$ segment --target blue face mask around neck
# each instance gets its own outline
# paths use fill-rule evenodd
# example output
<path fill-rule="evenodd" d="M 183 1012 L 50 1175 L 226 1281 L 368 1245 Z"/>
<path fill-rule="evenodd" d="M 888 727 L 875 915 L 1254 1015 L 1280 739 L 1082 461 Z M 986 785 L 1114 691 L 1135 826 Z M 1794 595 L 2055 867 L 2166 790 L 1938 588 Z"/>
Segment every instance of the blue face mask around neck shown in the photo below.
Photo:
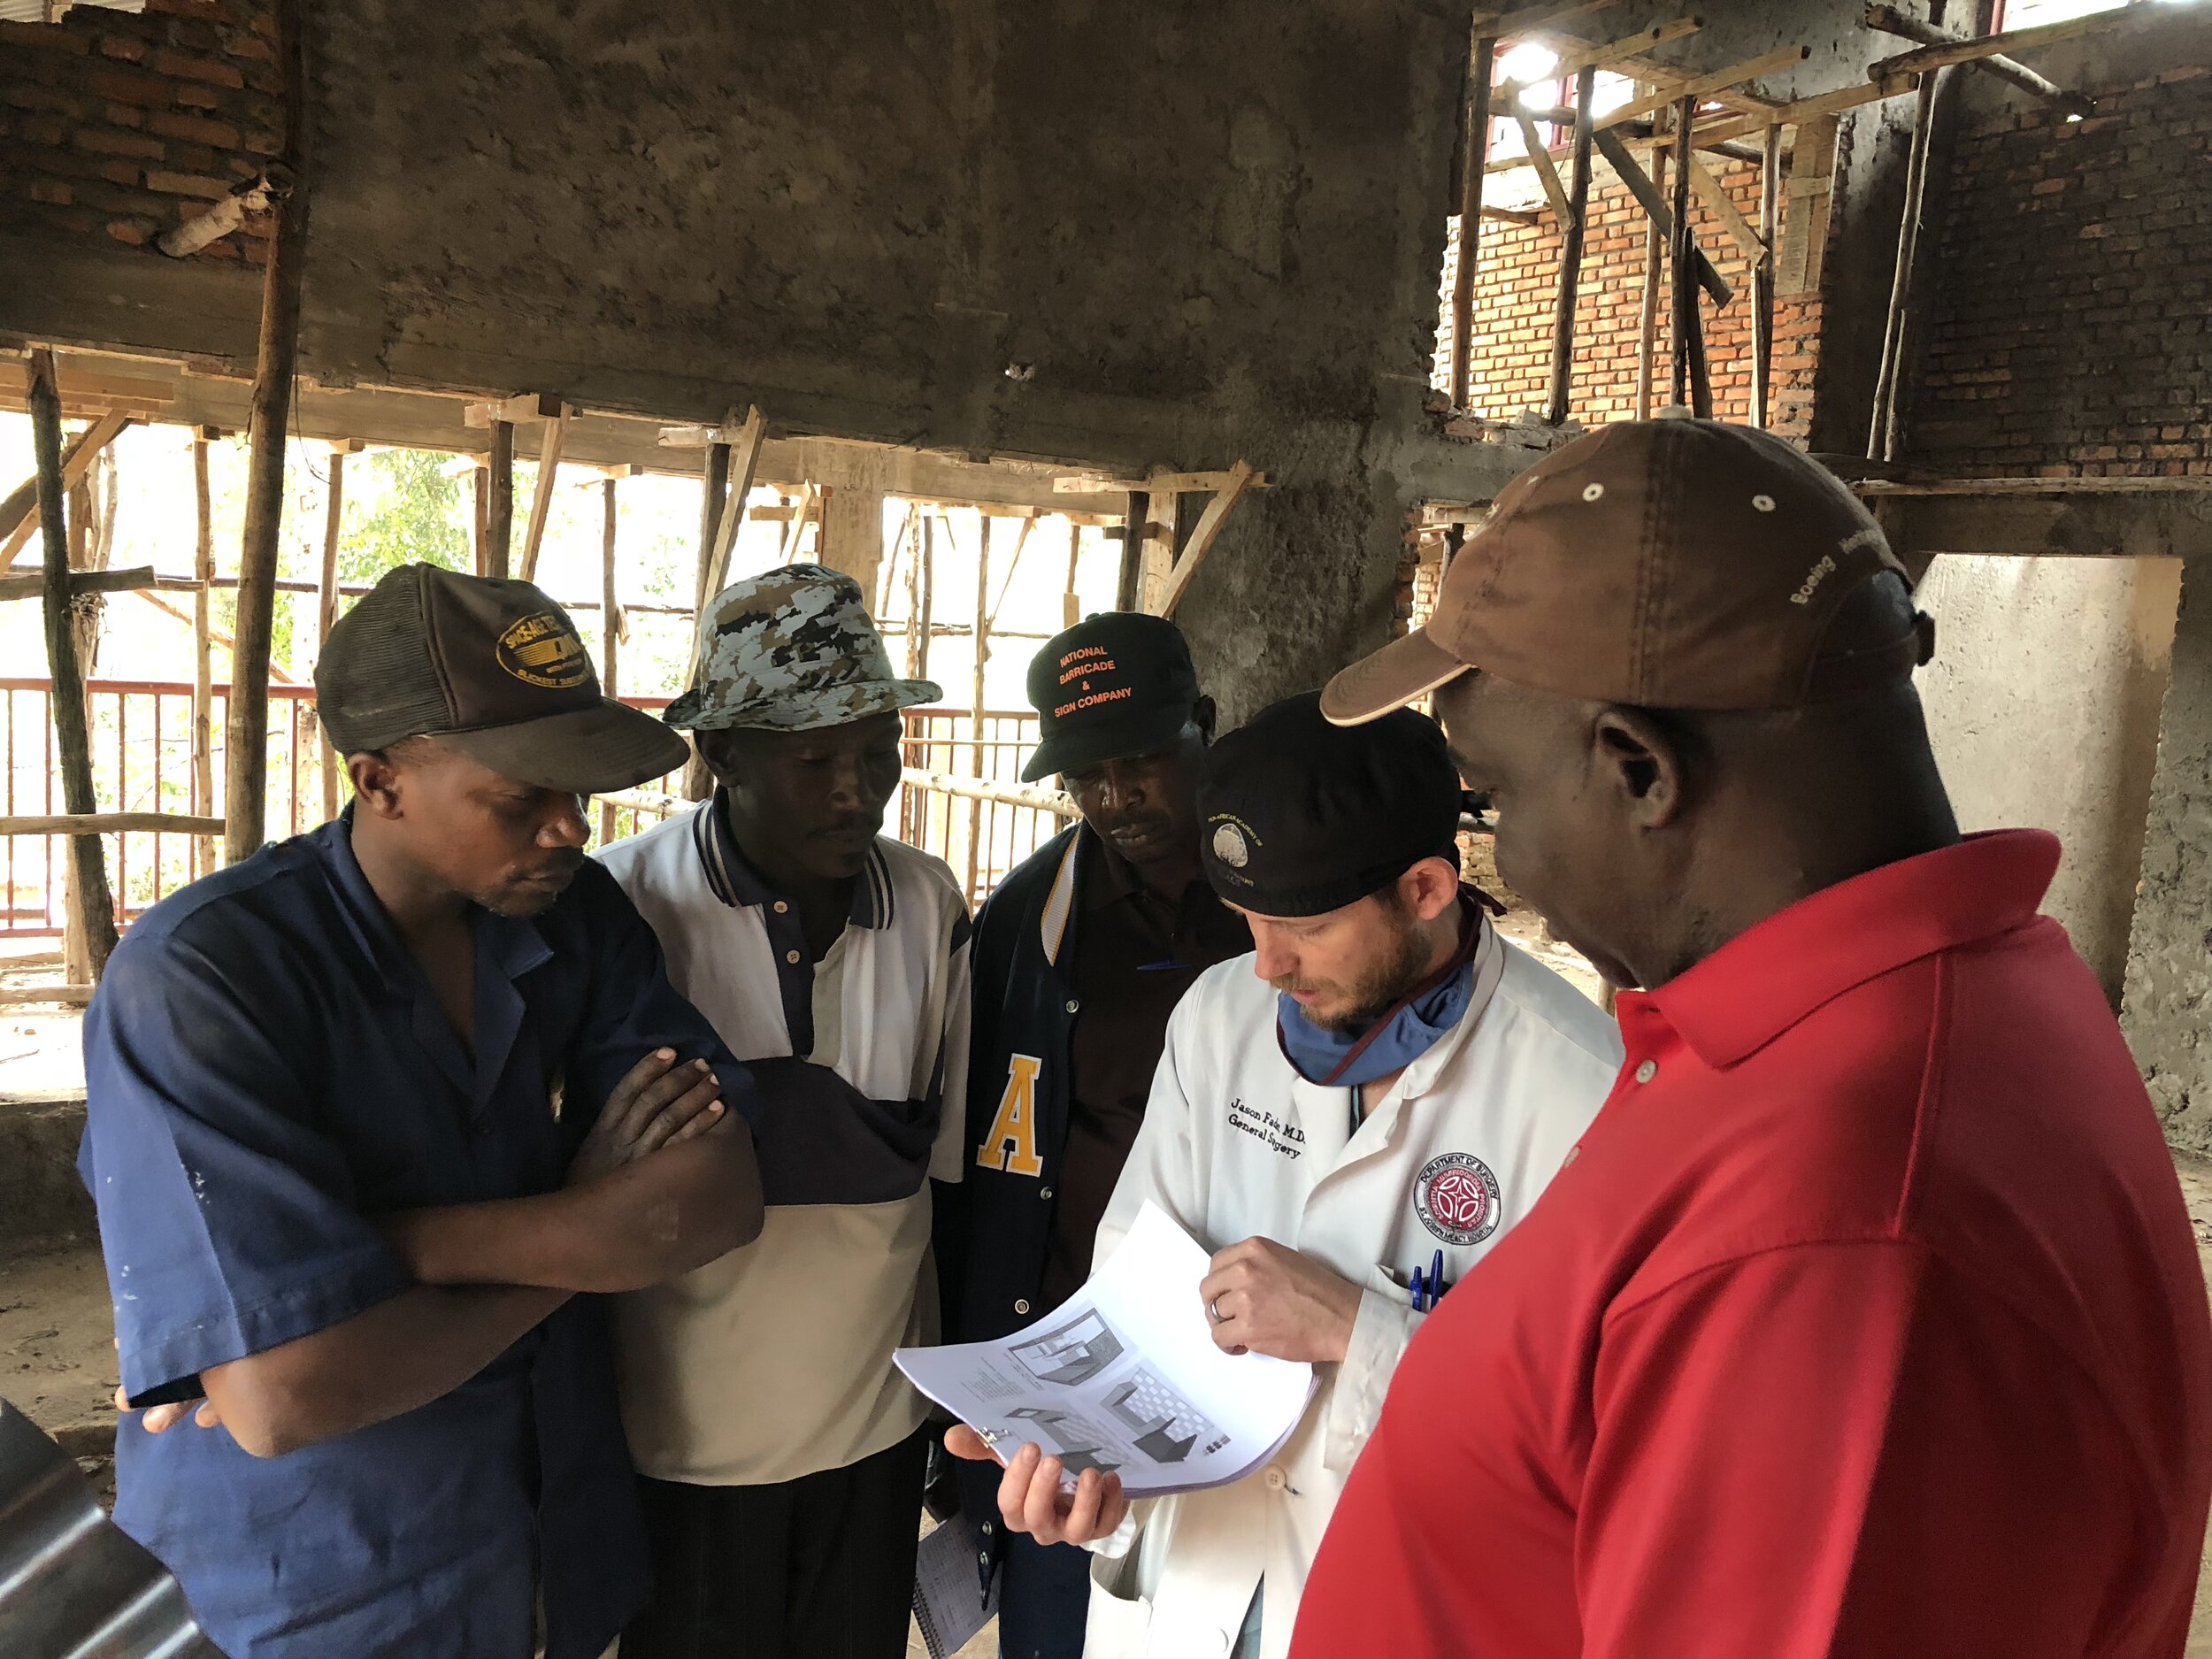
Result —
<path fill-rule="evenodd" d="M 1277 1026 L 1279 1044 L 1286 1059 L 1304 1079 L 1318 1086 L 1354 1088 L 1402 1070 L 1442 1039 L 1463 1017 L 1472 999 L 1475 954 L 1481 937 L 1481 918 L 1477 912 L 1466 915 L 1464 939 L 1453 964 L 1404 998 L 1366 1031 L 1357 1033 L 1333 1031 L 1313 1023 L 1291 995 L 1279 994 Z"/>

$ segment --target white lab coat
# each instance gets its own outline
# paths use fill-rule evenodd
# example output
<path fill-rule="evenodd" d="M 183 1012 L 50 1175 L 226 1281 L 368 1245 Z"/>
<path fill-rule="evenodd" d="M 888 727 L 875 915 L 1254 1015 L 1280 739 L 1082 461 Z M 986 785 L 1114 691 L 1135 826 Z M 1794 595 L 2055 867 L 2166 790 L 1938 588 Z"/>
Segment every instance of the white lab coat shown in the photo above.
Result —
<path fill-rule="evenodd" d="M 1346 1477 L 1376 1422 L 1398 1359 L 1424 1317 L 1411 1310 L 1409 1275 L 1443 1250 L 1448 1284 L 1463 1275 L 1535 1202 L 1606 1098 L 1622 1058 L 1614 1021 L 1557 975 L 1499 938 L 1485 920 L 1472 1002 L 1463 1020 L 1408 1069 L 1355 1133 L 1352 1091 L 1306 1083 L 1282 1056 L 1275 1029 L 1276 997 L 1245 956 L 1208 970 L 1174 1010 L 1142 1127 L 1102 1222 L 1096 1258 L 1106 1260 L 1148 1199 L 1169 1211 L 1210 1252 L 1262 1234 L 1322 1263 L 1363 1290 L 1346 1361 L 1316 1367 L 1319 1386 L 1299 1427 L 1268 1466 L 1233 1486 L 1138 1503 L 1117 1536 L 1094 1547 L 1087 1659 L 1182 1659 L 1228 1653 L 1263 1577 L 1262 1659 L 1286 1655 L 1303 1583 Z"/>

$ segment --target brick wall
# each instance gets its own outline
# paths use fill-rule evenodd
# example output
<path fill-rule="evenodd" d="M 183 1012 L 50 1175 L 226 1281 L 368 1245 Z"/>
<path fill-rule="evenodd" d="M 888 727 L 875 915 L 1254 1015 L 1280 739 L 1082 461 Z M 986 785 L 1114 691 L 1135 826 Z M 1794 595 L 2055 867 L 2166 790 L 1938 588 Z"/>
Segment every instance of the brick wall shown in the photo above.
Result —
<path fill-rule="evenodd" d="M 1476 414 L 1509 419 L 1547 403 L 1561 236 L 1555 216 L 1547 206 L 1534 227 L 1486 219 L 1480 235 L 1470 395 Z M 1593 176 L 1591 219 L 1578 289 L 1571 418 L 1587 424 L 1633 416 L 1643 273 L 1646 217 L 1624 186 Z M 1691 218 L 1707 255 L 1736 291 L 1728 306 L 1717 313 L 1709 297 L 1701 297 L 1717 417 L 1747 420 L 1750 392 L 1752 292 L 1748 260 L 1716 217 L 1694 197 Z M 1778 296 L 1770 424 L 1780 434 L 1801 440 L 1809 422 L 1819 326 L 1817 296 Z M 1758 166 L 1712 155 L 1704 159 L 1748 222 L 1757 224 Z M 1448 388 L 1451 343 L 1450 295 L 1455 280 L 1459 242 L 1455 219 L 1448 233 L 1433 384 Z M 1668 297 L 1662 291 L 1655 364 L 1655 405 L 1670 400 Z"/>
<path fill-rule="evenodd" d="M 2212 472 L 2212 342 L 2206 333 L 2212 260 L 2212 201 L 2204 183 L 2212 126 L 2212 71 L 2190 66 L 2114 87 L 2085 87 L 2099 101 L 2097 114 L 2074 124 L 2043 105 L 1966 113 L 1956 146 L 1941 253 L 1942 285 L 1908 438 L 1913 460 L 1980 475 L 2199 474 Z"/>
<path fill-rule="evenodd" d="M 51 26 L 0 21 L 0 230 L 54 231 L 142 245 L 254 174 L 280 150 L 280 84 L 275 64 L 273 12 L 255 0 L 149 0 L 140 15 L 80 6 Z M 252 224 L 195 257 L 254 261 L 265 258 L 269 226 Z"/>

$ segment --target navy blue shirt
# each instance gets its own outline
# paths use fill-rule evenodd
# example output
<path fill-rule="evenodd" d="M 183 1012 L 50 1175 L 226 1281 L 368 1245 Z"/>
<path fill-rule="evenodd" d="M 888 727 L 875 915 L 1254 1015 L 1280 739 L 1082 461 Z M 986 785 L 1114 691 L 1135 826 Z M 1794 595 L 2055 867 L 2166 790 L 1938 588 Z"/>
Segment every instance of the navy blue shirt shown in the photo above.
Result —
<path fill-rule="evenodd" d="M 614 1083 L 657 1046 L 715 1064 L 732 1109 L 752 1116 L 751 1084 L 703 1018 L 669 987 L 656 938 L 610 875 L 588 862 L 551 908 L 526 920 L 475 910 L 474 1053 L 460 1041 L 352 856 L 349 815 L 183 889 L 136 922 L 112 956 L 85 1025 L 89 1118 L 79 1168 L 97 1204 L 126 1389 L 135 1405 L 196 1396 L 198 1372 L 344 1321 L 411 1285 L 373 1225 L 381 1213 L 553 1191 Z M 529 1659 L 541 1588 L 547 1659 L 595 1659 L 643 1599 L 647 1574 L 600 1305 L 581 1296 L 569 1302 L 465 1386 L 404 1416 L 270 1460 L 250 1457 L 225 1431 L 182 1424 L 157 1438 L 129 1417 L 119 1428 L 117 1522 L 175 1572 L 204 1627 L 231 1659 Z"/>

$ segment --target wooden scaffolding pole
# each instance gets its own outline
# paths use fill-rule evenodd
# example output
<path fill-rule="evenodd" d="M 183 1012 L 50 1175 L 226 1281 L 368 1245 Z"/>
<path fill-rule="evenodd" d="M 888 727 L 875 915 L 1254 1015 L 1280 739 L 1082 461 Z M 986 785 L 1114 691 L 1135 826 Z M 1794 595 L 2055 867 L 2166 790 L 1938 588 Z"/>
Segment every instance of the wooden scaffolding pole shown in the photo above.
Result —
<path fill-rule="evenodd" d="M 318 591 L 318 661 L 336 619 L 339 598 L 338 557 L 343 504 L 344 451 L 334 448 L 329 457 L 329 476 L 326 495 L 325 531 Z M 340 810 L 339 773 L 341 762 L 325 733 L 319 748 L 323 815 L 325 822 L 335 818 Z M 319 732 L 322 724 L 319 713 L 316 724 Z"/>
<path fill-rule="evenodd" d="M 491 578 L 504 579 L 510 576 L 513 503 L 513 422 L 495 419 L 488 424 L 489 445 L 486 472 L 488 486 L 482 573 Z"/>
<path fill-rule="evenodd" d="M 698 569 L 692 662 L 695 670 L 701 661 L 705 640 L 707 603 L 726 586 L 737 534 L 745 520 L 747 502 L 754 480 L 767 425 L 762 410 L 753 405 L 732 442 L 727 471 L 728 494 Z M 689 799 L 703 800 L 711 792 L 711 777 L 695 750 L 684 772 L 684 792 Z M 723 431 L 732 430 L 727 419 Z"/>
<path fill-rule="evenodd" d="M 540 553 L 572 410 L 563 402 L 557 413 L 546 421 L 542 435 L 540 461 L 520 568 L 521 580 L 534 581 Z"/>
<path fill-rule="evenodd" d="M 1079 599 L 1077 582 L 1082 526 L 1079 522 L 1071 520 L 1069 526 L 1069 549 L 1063 598 L 1063 628 L 1072 628 L 1081 620 Z"/>
<path fill-rule="evenodd" d="M 727 499 L 731 461 L 731 445 L 725 440 L 710 441 L 704 448 L 703 457 L 703 491 L 699 551 L 695 583 L 699 602 L 703 603 L 705 584 L 711 563 L 721 518 Z"/>
<path fill-rule="evenodd" d="M 611 699 L 618 695 L 618 652 L 622 619 L 617 595 L 617 542 L 618 502 L 616 478 L 607 477 L 602 483 L 603 508 L 602 580 L 603 638 L 601 676 L 603 695 Z M 600 804 L 598 834 L 602 847 L 613 841 L 616 808 L 603 800 Z"/>
<path fill-rule="evenodd" d="M 1771 391 L 1777 257 L 1778 241 L 1781 157 L 1781 127 L 1778 125 L 1766 128 L 1762 165 L 1759 234 L 1767 255 L 1754 269 L 1754 336 L 1750 425 L 1762 429 L 1768 427 Z"/>
<path fill-rule="evenodd" d="M 192 443 L 196 510 L 195 575 L 198 584 L 194 593 L 192 623 L 195 646 L 191 740 L 192 772 L 192 812 L 210 816 L 216 812 L 212 761 L 211 584 L 214 574 L 209 451 L 213 429 L 204 426 L 196 428 Z M 195 876 L 207 874 L 216 867 L 219 844 L 213 835 L 203 835 L 196 841 Z"/>
<path fill-rule="evenodd" d="M 1547 419 L 1551 426 L 1562 426 L 1568 417 L 1571 384 L 1576 311 L 1590 186 L 1595 68 L 1586 66 L 1578 73 L 1568 218 L 1563 224 L 1561 261 L 1557 282 L 1549 391 Z"/>
<path fill-rule="evenodd" d="M 942 518 L 941 512 L 934 515 L 926 512 L 921 517 L 918 606 L 915 618 L 916 637 L 918 641 L 914 677 L 927 680 L 933 618 L 933 569 L 934 539 L 933 518 Z M 945 522 L 949 534 L 949 519 Z"/>
<path fill-rule="evenodd" d="M 62 466 L 60 400 L 52 353 L 41 349 L 30 357 L 27 397 L 33 429 L 43 549 L 43 624 L 50 664 L 50 696 L 65 807 L 68 814 L 89 814 L 97 810 L 90 757 L 87 702 L 73 629 Z M 67 886 L 70 921 L 84 941 L 89 980 L 96 980 L 117 941 L 112 898 L 107 881 L 104 846 L 96 833 L 69 837 Z"/>
<path fill-rule="evenodd" d="M 299 325 L 302 268 L 310 197 L 303 162 L 308 142 L 298 0 L 277 0 L 278 52 L 284 85 L 285 139 L 293 180 L 280 198 L 276 232 L 264 280 L 257 366 L 249 426 L 250 457 L 230 687 L 227 707 L 225 807 L 227 861 L 240 863 L 263 845 L 265 826 L 269 671 L 284 486 L 284 456 Z"/>
<path fill-rule="evenodd" d="M 1914 119 L 1896 257 L 1866 450 L 1870 459 L 1894 459 L 1901 423 L 1899 410 L 1906 318 L 1925 202 L 1939 73 L 1932 70 L 1922 74 L 1916 88 Z"/>
<path fill-rule="evenodd" d="M 918 506 L 911 506 L 902 540 L 908 551 L 905 591 L 907 619 L 905 674 L 908 679 L 920 678 L 923 644 L 928 627 L 928 618 L 921 610 L 920 588 L 921 557 L 920 549 L 926 515 Z"/>
<path fill-rule="evenodd" d="M 488 467 L 480 462 L 471 470 L 473 524 L 472 545 L 473 573 L 480 578 L 488 574 L 489 502 Z"/>
<path fill-rule="evenodd" d="M 1483 190 L 1488 156 L 1492 81 L 1494 73 L 1495 38 L 1487 35 L 1474 41 L 1471 56 L 1464 109 L 1459 213 L 1459 249 L 1452 298 L 1452 327 L 1449 384 L 1452 406 L 1458 410 L 1470 409 L 1473 297 L 1477 280 Z"/>
<path fill-rule="evenodd" d="M 1640 307 L 1634 417 L 1640 420 L 1651 419 L 1654 408 L 1655 363 L 1663 252 L 1666 237 L 1659 215 L 1647 210 Z M 1655 150 L 1652 158 L 1652 185 L 1655 197 L 1663 197 L 1670 154 L 1664 150 Z"/>
<path fill-rule="evenodd" d="M 1687 405 L 1699 419 L 1710 419 L 1712 411 L 1710 387 L 1705 363 L 1696 278 L 1698 250 L 1690 218 L 1691 170 L 1678 158 L 1673 175 L 1672 332 L 1672 399 L 1677 405 Z M 1678 141 L 1687 140 L 1694 122 L 1696 96 L 1687 95 L 1676 103 L 1674 133 Z"/>

